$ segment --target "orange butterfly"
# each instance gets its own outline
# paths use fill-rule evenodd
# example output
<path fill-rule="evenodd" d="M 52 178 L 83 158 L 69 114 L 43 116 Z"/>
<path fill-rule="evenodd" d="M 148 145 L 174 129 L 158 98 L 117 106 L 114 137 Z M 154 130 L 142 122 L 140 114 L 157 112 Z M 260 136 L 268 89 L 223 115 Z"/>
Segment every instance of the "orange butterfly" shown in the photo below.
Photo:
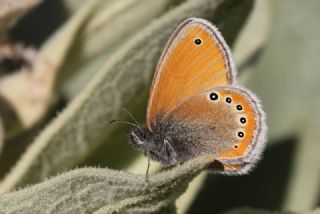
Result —
<path fill-rule="evenodd" d="M 211 171 L 229 174 L 240 174 L 247 173 L 257 161 L 265 145 L 265 132 L 266 128 L 263 111 L 257 98 L 248 89 L 235 84 L 235 70 L 233 60 L 229 48 L 218 30 L 209 22 L 199 18 L 189 18 L 180 24 L 169 40 L 158 63 L 151 87 L 147 111 L 146 127 L 132 130 L 129 135 L 130 141 L 135 148 L 144 152 L 148 157 L 165 165 L 173 165 L 184 162 L 200 155 L 216 154 L 217 159 L 211 167 Z"/>

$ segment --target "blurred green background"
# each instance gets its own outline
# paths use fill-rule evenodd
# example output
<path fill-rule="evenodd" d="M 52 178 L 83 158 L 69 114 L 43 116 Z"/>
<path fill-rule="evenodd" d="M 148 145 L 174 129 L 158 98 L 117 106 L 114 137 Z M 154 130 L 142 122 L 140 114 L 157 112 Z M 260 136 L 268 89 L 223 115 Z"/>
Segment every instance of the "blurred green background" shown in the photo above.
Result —
<path fill-rule="evenodd" d="M 84 166 L 105 167 L 143 174 L 146 168 L 147 159 L 127 144 L 128 127 L 121 125 L 110 126 L 109 121 L 114 118 L 130 120 L 120 108 L 127 107 L 142 124 L 144 120 L 149 86 L 155 66 L 165 42 L 170 34 L 180 21 L 189 16 L 197 16 L 205 18 L 216 24 L 232 48 L 237 69 L 239 82 L 252 90 L 260 97 L 267 116 L 268 134 L 267 147 L 262 159 L 255 170 L 248 175 L 232 177 L 203 173 L 191 182 L 186 192 L 177 202 L 177 213 L 255 213 L 265 211 L 316 213 L 316 208 L 320 206 L 320 115 L 318 111 L 320 107 L 320 0 L 296 0 L 206 0 L 197 1 L 169 0 L 95 0 L 91 1 L 75 0 L 33 0 L 19 1 L 2 0 L 0 4 L 0 157 L 0 193 L 8 192 L 14 188 L 42 182 L 46 178 L 71 169 Z M 160 166 L 152 162 L 152 171 L 156 172 Z M 242 208 L 249 207 L 256 210 Z"/>

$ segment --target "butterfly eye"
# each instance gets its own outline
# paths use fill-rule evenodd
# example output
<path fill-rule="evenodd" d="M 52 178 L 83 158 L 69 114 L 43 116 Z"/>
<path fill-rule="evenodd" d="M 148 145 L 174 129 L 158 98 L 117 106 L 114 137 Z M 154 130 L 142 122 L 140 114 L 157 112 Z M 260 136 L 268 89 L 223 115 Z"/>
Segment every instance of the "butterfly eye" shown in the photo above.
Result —
<path fill-rule="evenodd" d="M 198 38 L 194 40 L 194 42 L 196 45 L 200 45 L 202 43 L 201 39 Z"/>
<path fill-rule="evenodd" d="M 244 133 L 240 131 L 239 133 L 238 131 L 238 137 L 242 138 L 243 136 L 244 138 Z"/>
<path fill-rule="evenodd" d="M 229 97 L 227 97 L 226 100 L 227 103 L 231 103 L 232 101 L 233 100 Z"/>
<path fill-rule="evenodd" d="M 218 99 L 218 94 L 217 94 L 213 92 L 213 93 L 210 94 L 210 99 L 213 100 L 213 101 Z"/>

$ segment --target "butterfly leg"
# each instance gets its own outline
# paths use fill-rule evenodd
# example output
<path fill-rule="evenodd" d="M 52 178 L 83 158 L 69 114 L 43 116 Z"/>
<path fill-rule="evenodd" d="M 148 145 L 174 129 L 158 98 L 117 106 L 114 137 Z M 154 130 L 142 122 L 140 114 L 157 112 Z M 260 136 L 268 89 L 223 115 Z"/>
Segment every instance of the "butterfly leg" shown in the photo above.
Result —
<path fill-rule="evenodd" d="M 172 146 L 169 142 L 169 141 L 165 139 L 164 142 L 165 146 L 166 154 L 170 163 L 170 165 L 173 165 L 177 163 L 181 164 L 181 161 L 180 163 L 179 158 L 177 154 Z"/>
<path fill-rule="evenodd" d="M 148 182 L 149 178 L 149 174 L 150 162 L 150 158 L 148 154 L 147 158 L 148 156 L 148 164 L 145 177 L 145 181 Z"/>

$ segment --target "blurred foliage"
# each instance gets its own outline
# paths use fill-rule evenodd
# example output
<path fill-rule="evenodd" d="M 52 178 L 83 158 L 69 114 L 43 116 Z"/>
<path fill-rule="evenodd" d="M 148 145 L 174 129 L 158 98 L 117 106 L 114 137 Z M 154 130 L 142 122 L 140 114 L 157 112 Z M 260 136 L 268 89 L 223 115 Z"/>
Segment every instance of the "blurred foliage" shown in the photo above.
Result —
<path fill-rule="evenodd" d="M 159 1 L 143 0 L 58 0 L 28 0 L 22 1 L 2 0 L 0 4 L 0 173 L 2 180 L 0 187 L 0 213 L 85 212 L 108 213 L 112 212 L 129 213 L 251 213 L 317 213 L 316 207 L 320 206 L 320 154 L 319 133 L 320 117 L 317 111 L 320 105 L 319 77 L 320 34 L 319 21 L 320 2 L 316 0 L 255 0 L 163 0 Z M 258 94 L 267 114 L 268 133 L 269 141 L 263 160 L 250 175 L 235 177 L 208 175 L 204 172 L 197 176 L 213 158 L 199 158 L 182 165 L 162 171 L 157 163 L 152 163 L 149 183 L 142 175 L 146 169 L 146 159 L 127 144 L 127 127 L 116 125 L 111 126 L 108 122 L 114 118 L 128 120 L 128 116 L 120 109 L 126 106 L 139 121 L 144 121 L 148 90 L 157 61 L 166 41 L 179 22 L 192 16 L 209 19 L 220 29 L 228 44 L 232 46 L 240 81 Z M 109 169 L 88 168 L 84 166 L 112 168 L 128 172 L 121 172 Z M 24 188 L 17 191 L 11 191 L 16 188 Z"/>
<path fill-rule="evenodd" d="M 11 27 L 26 13 L 32 8 L 41 2 L 39 1 L 41 0 L 28 0 L 24 1 L 14 0 L 2 0 L 0 3 L 0 42 L 4 41 L 7 37 L 7 32 L 9 29 Z"/>

